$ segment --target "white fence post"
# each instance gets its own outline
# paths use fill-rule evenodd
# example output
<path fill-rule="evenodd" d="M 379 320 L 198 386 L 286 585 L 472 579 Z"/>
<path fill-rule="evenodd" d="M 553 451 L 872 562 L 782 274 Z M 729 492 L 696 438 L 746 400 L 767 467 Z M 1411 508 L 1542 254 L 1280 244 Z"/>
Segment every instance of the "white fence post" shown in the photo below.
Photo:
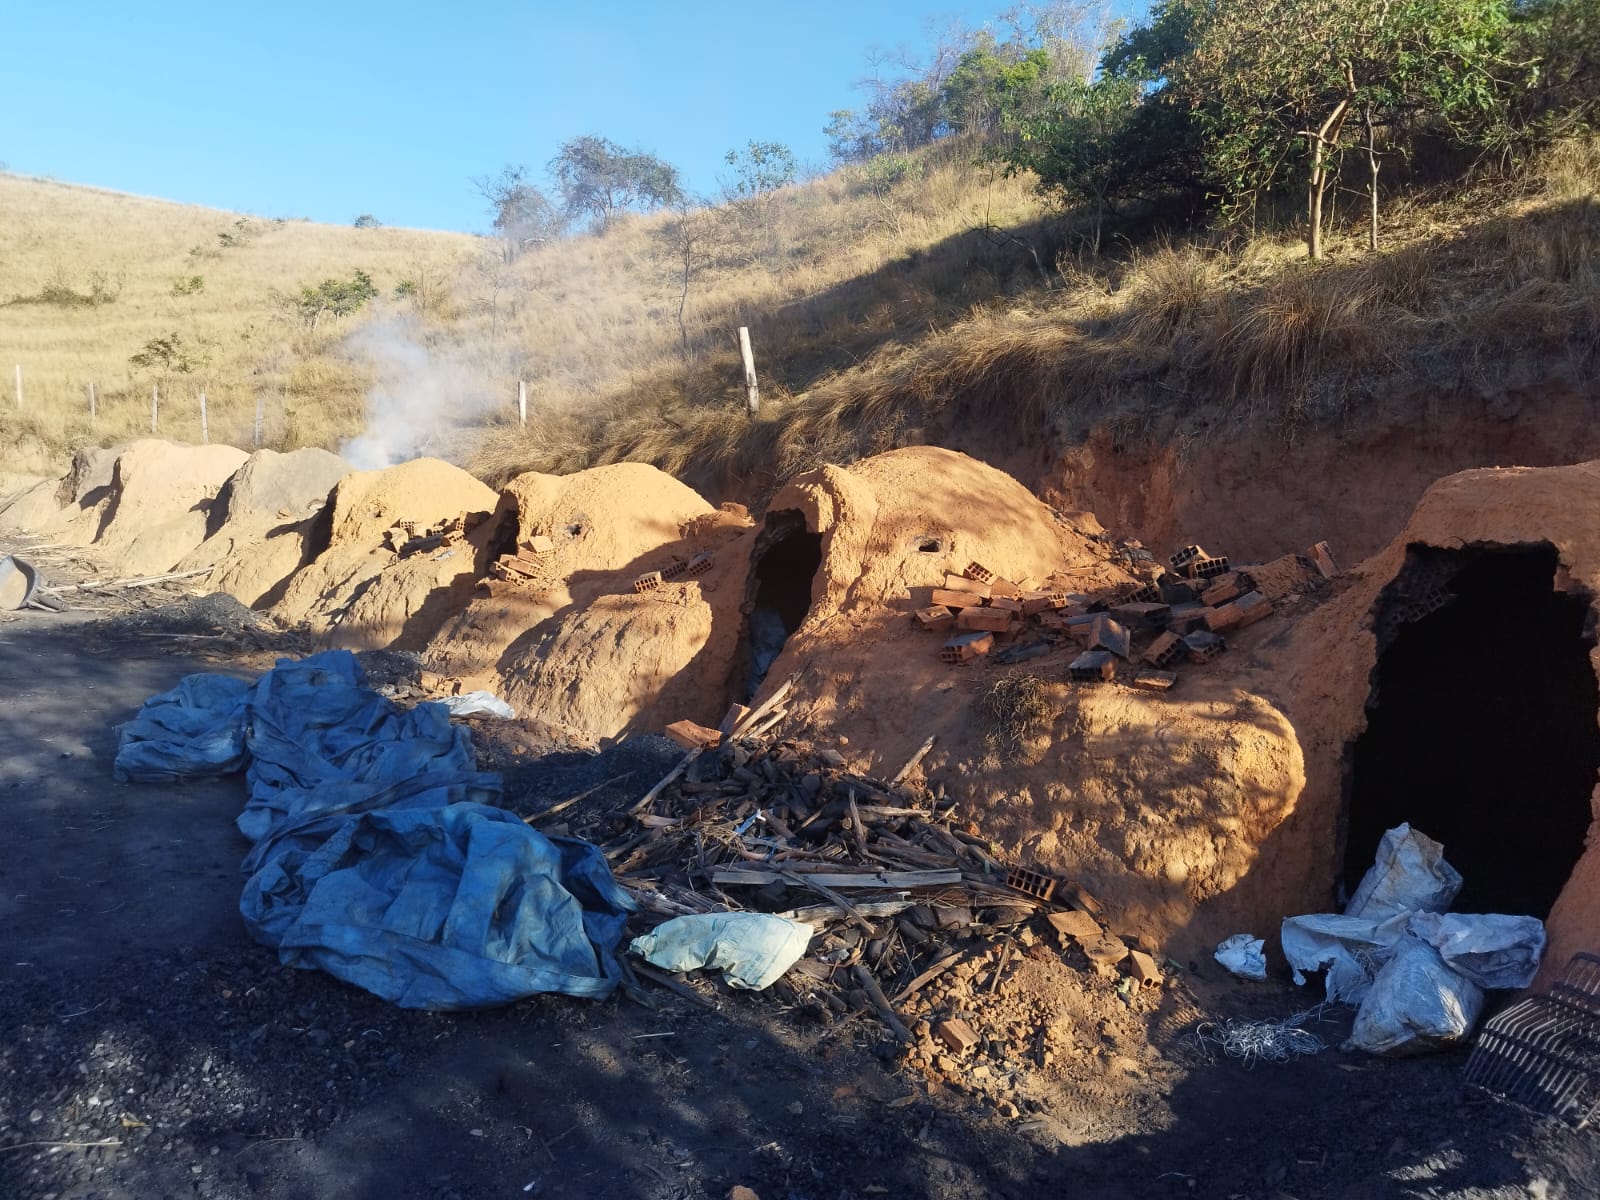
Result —
<path fill-rule="evenodd" d="M 738 332 L 740 350 L 744 369 L 747 410 L 748 415 L 753 417 L 759 413 L 760 402 L 758 382 L 749 331 L 747 327 L 739 327 Z"/>

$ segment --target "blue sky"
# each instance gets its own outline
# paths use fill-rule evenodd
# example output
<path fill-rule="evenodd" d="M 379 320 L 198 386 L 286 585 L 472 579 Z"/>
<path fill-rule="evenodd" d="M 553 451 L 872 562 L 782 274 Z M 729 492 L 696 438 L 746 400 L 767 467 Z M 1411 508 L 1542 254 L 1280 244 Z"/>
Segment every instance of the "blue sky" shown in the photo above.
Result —
<path fill-rule="evenodd" d="M 479 231 L 489 219 L 467 180 L 516 161 L 542 168 L 564 139 L 589 132 L 648 149 L 679 166 L 694 191 L 713 192 L 727 151 L 752 139 L 784 141 L 804 163 L 825 158 L 822 128 L 831 109 L 853 106 L 868 46 L 919 48 L 952 20 L 980 26 L 1008 3 L 923 3 L 918 0 L 813 0 L 809 3 L 690 0 L 596 4 L 459 0 L 454 3 L 277 0 L 268 4 L 51 0 L 0 0 L 5 65 L 0 70 L 0 161 L 13 171 L 263 215 L 346 223 L 367 212 L 390 224 Z M 1120 11 L 1143 10 L 1137 0 L 1114 0 Z"/>

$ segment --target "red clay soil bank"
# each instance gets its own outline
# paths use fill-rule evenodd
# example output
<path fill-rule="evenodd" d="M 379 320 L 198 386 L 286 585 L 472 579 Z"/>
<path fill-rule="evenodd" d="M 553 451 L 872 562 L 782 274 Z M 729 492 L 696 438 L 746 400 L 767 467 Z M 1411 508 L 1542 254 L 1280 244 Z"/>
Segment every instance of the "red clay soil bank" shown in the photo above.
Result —
<path fill-rule="evenodd" d="M 1134 534 L 1152 545 L 1199 544 L 1224 547 L 1239 560 L 1271 558 L 1285 549 L 1328 539 L 1344 561 L 1355 562 L 1378 552 L 1402 527 L 1424 491 L 1437 479 L 1466 469 L 1511 465 L 1558 466 L 1600 456 L 1600 388 L 1543 381 L 1538 387 L 1500 389 L 1488 398 L 1466 390 L 1364 414 L 1346 426 L 1293 432 L 1241 426 L 1197 438 L 1114 441 L 1102 431 L 1070 451 L 1040 478 L 1040 496 L 1059 507 L 1092 509 L 1108 527 Z"/>
<path fill-rule="evenodd" d="M 527 473 L 506 486 L 495 515 L 497 551 L 510 552 L 536 538 L 549 539 L 550 548 L 539 556 L 538 579 L 522 583 L 488 580 L 428 648 L 428 666 L 471 687 L 487 687 L 521 710 L 586 743 L 628 732 L 650 732 L 686 715 L 714 724 L 721 715 L 726 679 L 738 639 L 738 605 L 748 558 L 748 517 L 718 511 L 687 486 L 651 466 L 630 463 L 604 466 L 564 477 Z M 634 579 L 704 551 L 715 555 L 710 572 L 648 593 L 635 592 Z"/>
<path fill-rule="evenodd" d="M 939 739 L 921 768 L 1007 856 L 1076 878 L 1103 901 L 1118 933 L 1149 935 L 1178 955 L 1197 954 L 1234 931 L 1271 937 L 1284 915 L 1331 909 L 1343 863 L 1349 754 L 1365 728 L 1379 654 L 1373 613 L 1389 611 L 1411 547 L 1543 546 L 1555 586 L 1587 605 L 1600 588 L 1600 465 L 1467 471 L 1429 487 L 1400 536 L 1317 596 L 1229 636 L 1228 653 L 1205 666 L 1181 667 L 1178 687 L 1164 694 L 1066 682 L 1067 649 L 1012 666 L 940 661 L 941 635 L 921 631 L 911 616 L 946 578 L 976 562 L 1024 587 L 1102 594 L 1134 578 L 1135 557 L 1117 553 L 1089 514 L 1055 512 L 1006 474 L 953 451 L 915 447 L 801 475 L 782 489 L 757 527 L 649 466 L 622 463 L 565 477 L 523 475 L 498 496 L 457 468 L 432 459 L 342 477 L 325 507 L 302 476 L 289 500 L 265 485 L 258 503 L 289 509 L 289 530 L 224 554 L 222 577 L 248 593 L 265 585 L 276 617 L 322 629 L 330 646 L 419 648 L 434 671 L 501 694 L 526 715 L 588 743 L 689 718 L 714 727 L 729 701 L 747 698 L 763 609 L 780 608 L 786 636 L 757 696 L 800 672 L 783 732 L 841 750 L 853 767 L 890 777 L 931 734 Z M 244 460 L 242 452 L 139 442 L 119 454 L 108 483 L 104 462 L 84 460 L 49 495 L 35 487 L 3 515 L 13 525 L 25 511 L 58 537 L 81 536 L 163 570 L 197 545 L 222 485 Z M 1558 966 L 1600 930 L 1600 841 L 1592 831 L 1550 913 L 1550 963 Z M 1026 674 L 1040 679 L 1045 718 L 1016 748 L 997 743 L 980 697 L 998 678 Z M 213 514 L 212 538 L 255 527 L 249 480 L 287 465 L 257 456 L 233 503 Z M 494 516 L 440 545 L 400 554 L 393 531 L 406 522 L 418 532 L 491 508 Z M 533 577 L 488 578 L 490 563 L 537 540 Z M 636 592 L 635 579 L 710 553 L 710 569 Z M 1204 543 L 1215 552 L 1271 558 L 1311 538 L 1241 552 L 1225 537 Z M 1514 636 L 1516 613 L 1485 622 L 1484 639 Z M 1577 652 L 1600 670 L 1600 650 L 1574 633 Z M 1592 777 L 1580 823 L 1598 811 Z M 1536 798 L 1508 797 L 1508 816 Z"/>

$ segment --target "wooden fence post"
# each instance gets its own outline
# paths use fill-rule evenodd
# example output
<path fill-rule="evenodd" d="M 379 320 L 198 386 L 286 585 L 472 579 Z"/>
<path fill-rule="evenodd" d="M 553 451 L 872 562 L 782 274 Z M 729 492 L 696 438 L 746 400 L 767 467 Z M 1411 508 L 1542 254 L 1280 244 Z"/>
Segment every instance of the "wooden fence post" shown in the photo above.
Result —
<path fill-rule="evenodd" d="M 92 382 L 88 384 L 88 395 L 89 413 L 92 425 L 97 422 L 97 410 L 96 389 L 95 384 Z"/>
<path fill-rule="evenodd" d="M 264 421 L 264 397 L 259 392 L 256 397 L 254 431 L 254 448 L 259 449 L 262 444 Z"/>
<path fill-rule="evenodd" d="M 151 398 L 151 433 L 156 435 L 158 428 L 159 393 L 157 384 L 153 384 Z"/>
<path fill-rule="evenodd" d="M 202 444 L 209 444 L 208 427 L 207 399 L 205 394 L 202 390 L 199 394 L 199 413 Z"/>
<path fill-rule="evenodd" d="M 518 406 L 520 425 L 526 426 L 527 403 L 526 396 L 526 380 L 519 380 L 518 385 Z"/>
<path fill-rule="evenodd" d="M 759 390 L 750 336 L 748 328 L 740 326 L 738 330 L 739 345 L 744 369 L 747 414 L 753 417 L 759 413 L 760 403 Z"/>

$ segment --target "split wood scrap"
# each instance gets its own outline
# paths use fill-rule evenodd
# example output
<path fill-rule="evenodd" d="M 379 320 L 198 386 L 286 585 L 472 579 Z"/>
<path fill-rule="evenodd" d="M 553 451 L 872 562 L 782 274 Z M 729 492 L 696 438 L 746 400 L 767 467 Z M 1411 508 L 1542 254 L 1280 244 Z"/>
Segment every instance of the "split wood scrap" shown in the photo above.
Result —
<path fill-rule="evenodd" d="M 876 1014 L 899 1041 L 905 1041 L 905 1026 L 892 1004 L 916 989 L 932 964 L 965 960 L 1053 903 L 1007 885 L 1008 869 L 975 827 L 964 823 L 941 789 L 890 783 L 845 769 L 839 754 L 780 739 L 768 745 L 758 731 L 772 729 L 791 684 L 736 722 L 718 747 L 697 747 L 631 811 L 631 821 L 605 849 L 617 879 L 640 904 L 639 924 L 652 925 L 672 916 L 734 910 L 772 912 L 812 924 L 817 929 L 807 956 L 776 986 L 788 1001 L 809 1009 Z M 1063 898 L 1077 890 L 1064 884 Z"/>

